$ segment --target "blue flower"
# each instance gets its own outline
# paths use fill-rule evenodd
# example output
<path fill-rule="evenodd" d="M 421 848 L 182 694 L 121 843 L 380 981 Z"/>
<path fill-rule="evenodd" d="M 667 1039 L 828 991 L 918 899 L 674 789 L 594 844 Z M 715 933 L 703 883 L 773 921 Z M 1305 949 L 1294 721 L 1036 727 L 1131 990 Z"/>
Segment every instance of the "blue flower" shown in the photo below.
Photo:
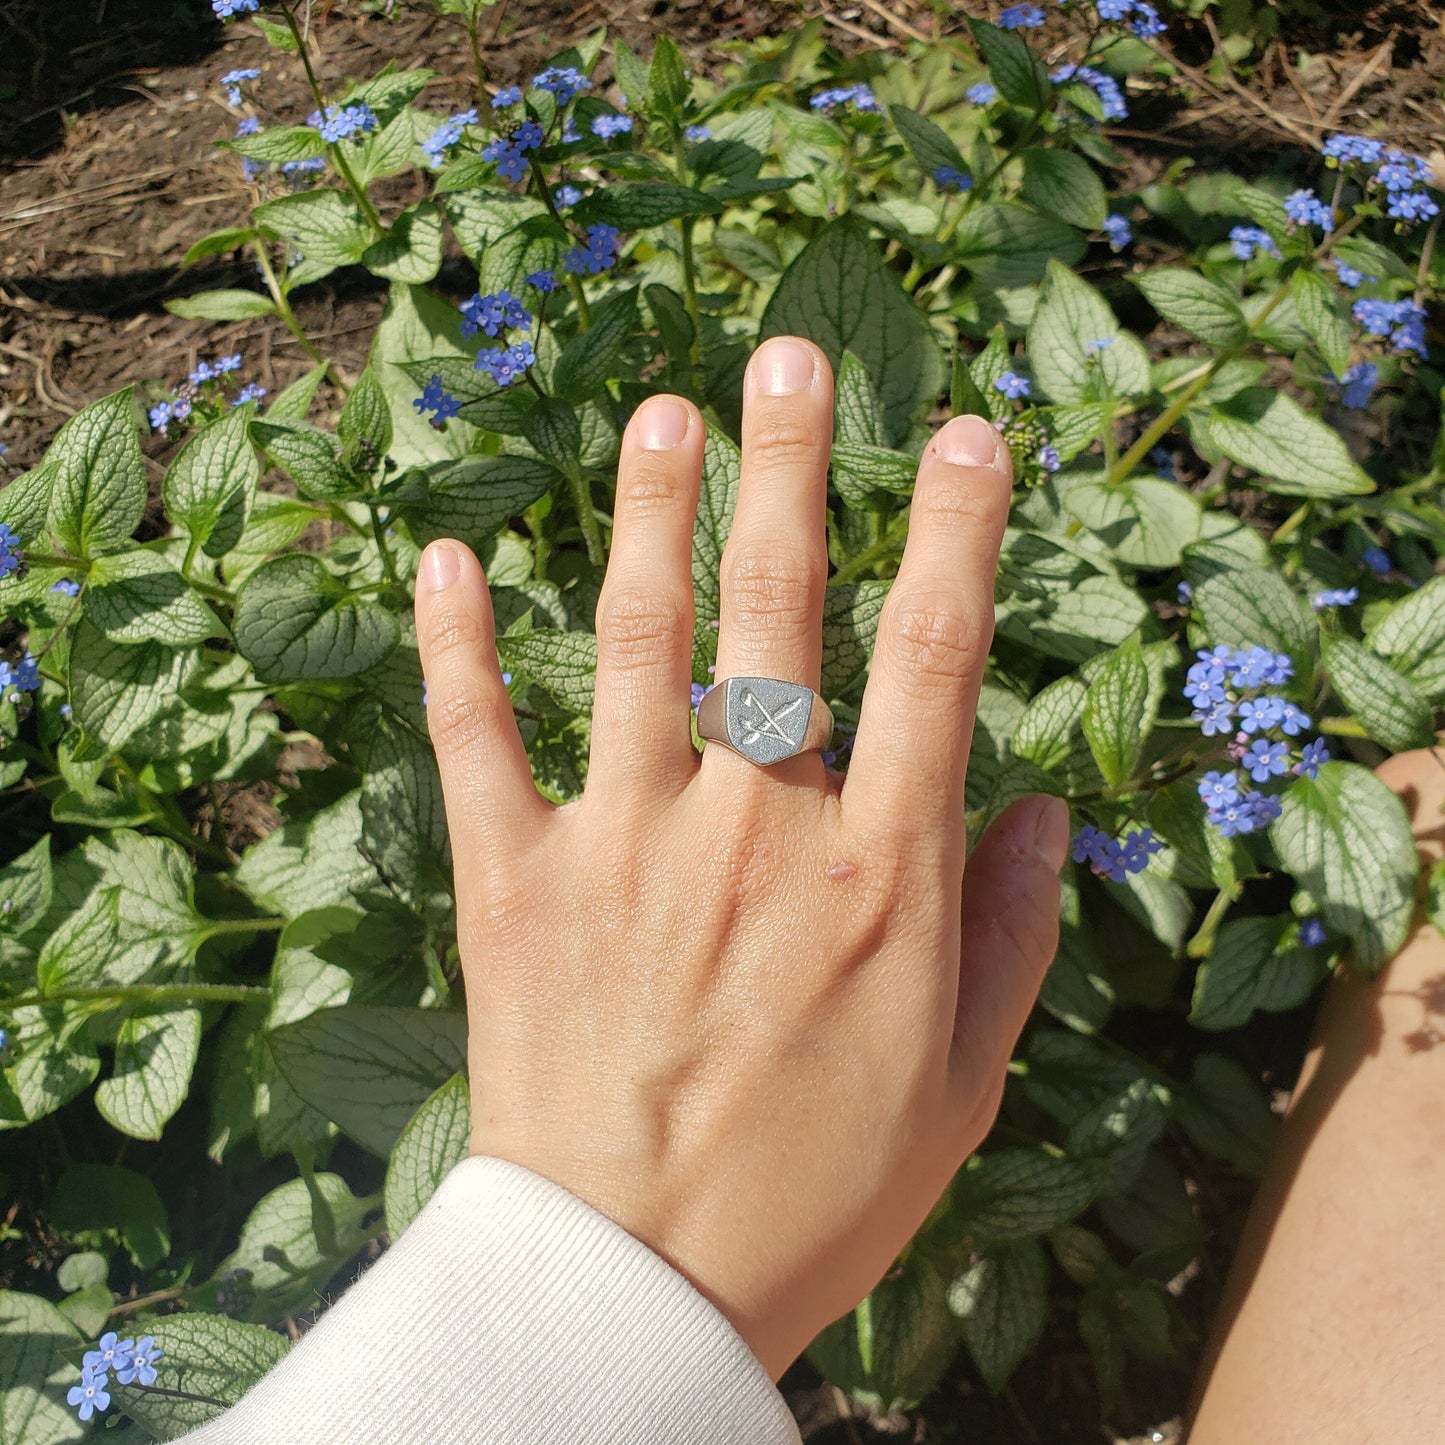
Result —
<path fill-rule="evenodd" d="M 71 1388 L 66 1397 L 70 1406 L 76 1407 L 79 1419 L 83 1422 L 89 1421 L 94 1413 L 107 1410 L 112 1400 L 107 1390 L 108 1377 L 104 1372 L 98 1373 L 83 1369 L 80 1384 Z M 218 7 L 224 3 L 231 3 L 231 0 L 213 0 L 213 5 Z M 234 0 L 239 5 L 245 0 Z"/>
<path fill-rule="evenodd" d="M 968 87 L 965 93 L 965 98 L 970 102 L 976 105 L 988 105 L 997 98 L 997 89 L 992 83 L 986 80 L 981 80 Z"/>
<path fill-rule="evenodd" d="M 1103 223 L 1103 228 L 1109 242 L 1111 250 L 1116 253 L 1121 251 L 1132 242 L 1132 230 L 1128 219 L 1121 214 L 1114 213 L 1107 216 Z"/>
<path fill-rule="evenodd" d="M 526 284 L 546 294 L 550 294 L 557 289 L 559 282 L 555 273 L 548 271 L 539 271 L 529 274 L 525 279 Z"/>
<path fill-rule="evenodd" d="M 293 190 L 303 188 L 307 176 L 326 171 L 326 162 L 324 158 L 316 157 L 282 163 L 281 170 L 290 182 Z"/>
<path fill-rule="evenodd" d="M 255 117 L 247 117 L 238 124 L 236 132 L 237 138 L 258 134 L 261 129 L 261 121 Z"/>
<path fill-rule="evenodd" d="M 1198 785 L 1198 794 L 1209 809 L 1220 808 L 1240 801 L 1239 778 L 1236 772 L 1222 773 L 1217 771 L 1208 771 Z"/>
<path fill-rule="evenodd" d="M 1284 205 L 1289 221 L 1296 226 L 1318 226 L 1326 231 L 1332 230 L 1334 222 L 1331 208 L 1317 197 L 1313 190 L 1301 188 L 1295 191 L 1285 198 Z"/>
<path fill-rule="evenodd" d="M 1281 742 L 1269 742 L 1263 739 L 1256 739 L 1240 761 L 1255 782 L 1267 782 L 1271 777 L 1284 775 L 1288 769 L 1288 746 Z"/>
<path fill-rule="evenodd" d="M 1207 707 L 1217 703 L 1227 701 L 1228 695 L 1225 686 L 1226 674 L 1224 668 L 1214 661 L 1202 659 L 1188 668 L 1183 695 L 1198 707 Z"/>
<path fill-rule="evenodd" d="M 575 185 L 565 184 L 553 192 L 553 200 L 558 209 L 564 210 L 576 205 L 582 198 L 582 192 Z"/>
<path fill-rule="evenodd" d="M 1318 947 L 1326 942 L 1327 934 L 1323 923 L 1318 917 L 1310 917 L 1301 921 L 1298 931 L 1298 942 L 1305 947 Z"/>
<path fill-rule="evenodd" d="M 498 91 L 492 100 L 493 107 L 497 109 L 509 108 L 519 103 L 522 99 L 522 89 L 517 86 L 509 86 Z"/>
<path fill-rule="evenodd" d="M 1048 473 L 1057 472 L 1061 467 L 1061 461 L 1060 454 L 1052 444 L 1045 444 L 1039 451 L 1036 461 L 1041 471 Z"/>
<path fill-rule="evenodd" d="M 690 686 L 691 698 L 691 706 L 695 712 L 703 699 L 712 689 L 713 684 L 706 685 L 693 681 Z"/>
<path fill-rule="evenodd" d="M 540 123 L 529 120 L 516 127 L 509 138 L 515 147 L 524 153 L 539 149 L 543 143 L 545 134 Z"/>
<path fill-rule="evenodd" d="M 478 111 L 474 108 L 453 115 L 437 127 L 421 146 L 431 168 L 436 168 L 440 166 L 448 150 L 459 142 L 468 127 L 478 123 Z"/>
<path fill-rule="evenodd" d="M 1112 842 L 1103 831 L 1092 825 L 1084 825 L 1072 841 L 1072 858 L 1077 863 L 1088 862 L 1095 864 L 1107 856 L 1107 849 Z"/>
<path fill-rule="evenodd" d="M 1430 185 L 1433 179 L 1429 167 L 1421 158 L 1392 146 L 1384 154 L 1384 158 L 1373 179 L 1373 183 L 1384 186 L 1387 191 L 1394 193 L 1411 191 L 1418 185 Z"/>
<path fill-rule="evenodd" d="M 997 378 L 993 384 L 996 389 L 1009 399 L 1028 398 L 1031 393 L 1031 384 L 1028 379 L 1010 370 L 1005 372 Z"/>
<path fill-rule="evenodd" d="M 1127 875 L 1141 873 L 1146 870 L 1150 857 L 1162 849 L 1162 845 L 1148 827 L 1130 831 L 1122 841 L 1115 841 L 1101 830 L 1086 824 L 1074 838 L 1072 854 L 1075 862 L 1089 862 L 1094 874 L 1121 883 Z"/>
<path fill-rule="evenodd" d="M 1351 134 L 1337 134 L 1329 138 L 1322 147 L 1321 153 L 1331 167 L 1355 162 L 1373 164 L 1380 160 L 1384 152 L 1383 142 Z"/>
<path fill-rule="evenodd" d="M 1440 214 L 1438 205 L 1424 192 L 1396 192 L 1391 194 L 1385 210 L 1389 216 L 1398 220 L 1413 222 L 1430 220 Z"/>
<path fill-rule="evenodd" d="M 476 294 L 461 305 L 463 335 L 471 336 L 482 330 L 490 337 L 496 337 L 505 329 L 528 329 L 531 324 L 531 316 L 520 300 L 506 289 L 497 293 L 485 295 Z"/>
<path fill-rule="evenodd" d="M 424 415 L 428 412 L 434 412 L 433 425 L 438 427 L 459 414 L 461 404 L 457 398 L 445 391 L 441 377 L 434 374 L 429 380 L 420 396 L 414 400 L 413 404 L 418 414 Z"/>
<path fill-rule="evenodd" d="M 0 523 L 0 577 L 8 576 L 18 571 L 23 561 L 23 553 L 21 549 L 21 540 L 8 524 Z"/>
<path fill-rule="evenodd" d="M 1278 260 L 1281 255 L 1276 244 L 1268 232 L 1259 227 L 1234 226 L 1229 233 L 1232 254 L 1241 261 L 1249 261 L 1257 251 L 1261 251 Z"/>
<path fill-rule="evenodd" d="M 1162 850 L 1164 844 L 1155 837 L 1151 828 L 1145 827 L 1136 830 L 1131 830 L 1122 841 L 1121 849 L 1123 865 L 1128 873 L 1137 874 L 1144 872 L 1147 868 L 1150 857 Z"/>
<path fill-rule="evenodd" d="M 1096 7 L 1100 20 L 1115 22 L 1125 19 L 1134 8 L 1134 0 L 1097 0 Z"/>
<path fill-rule="evenodd" d="M 1374 282 L 1379 278 L 1371 276 L 1367 277 L 1364 273 L 1349 265 L 1336 256 L 1333 263 L 1338 278 L 1342 285 L 1352 289 L 1358 287 L 1366 282 Z"/>
<path fill-rule="evenodd" d="M 82 1362 L 83 1370 L 103 1374 L 110 1371 L 118 1372 L 130 1364 L 135 1344 L 134 1339 L 119 1340 L 117 1333 L 112 1331 L 102 1335 L 97 1343 L 97 1348 L 86 1353 Z"/>
<path fill-rule="evenodd" d="M 1020 4 L 1005 8 L 1000 14 L 998 22 L 1001 29 L 1014 30 L 1022 28 L 1037 28 L 1044 24 L 1044 11 L 1035 5 Z"/>
<path fill-rule="evenodd" d="M 375 130 L 379 121 L 375 114 L 366 104 L 356 104 L 343 107 L 334 105 L 326 107 L 324 112 L 313 112 L 307 122 L 318 129 L 326 143 L 335 144 L 350 136 L 360 137 Z"/>
<path fill-rule="evenodd" d="M 1191 715 L 1191 720 L 1198 724 L 1204 736 L 1217 736 L 1234 731 L 1234 713 L 1232 703 L 1226 700 L 1212 703 L 1205 707 L 1195 709 Z"/>
<path fill-rule="evenodd" d="M 38 691 L 41 685 L 37 659 L 27 651 L 16 665 L 6 661 L 0 661 L 0 692 L 13 688 L 19 691 L 28 692 Z"/>
<path fill-rule="evenodd" d="M 595 117 L 591 124 L 592 133 L 602 139 L 611 139 L 623 134 L 630 133 L 633 128 L 633 118 L 623 115 L 609 115 L 603 114 Z"/>
<path fill-rule="evenodd" d="M 1118 83 L 1114 78 L 1092 67 L 1081 65 L 1065 64 L 1052 71 L 1049 78 L 1058 85 L 1073 80 L 1093 88 L 1101 103 L 1102 114 L 1105 121 L 1127 118 L 1128 110 Z"/>
<path fill-rule="evenodd" d="M 1331 607 L 1349 606 L 1358 599 L 1358 588 L 1348 588 L 1346 589 L 1330 589 L 1317 592 L 1311 598 L 1311 605 L 1314 610 L 1321 611 Z"/>
<path fill-rule="evenodd" d="M 1278 724 L 1279 728 L 1288 736 L 1293 737 L 1312 725 L 1310 716 L 1293 704 L 1285 701 L 1282 715 Z"/>
<path fill-rule="evenodd" d="M 687 141 L 695 144 L 710 140 L 712 135 L 711 128 L 704 124 L 688 125 L 684 131 L 684 136 Z"/>
<path fill-rule="evenodd" d="M 203 360 L 188 375 L 188 380 L 191 386 L 198 387 L 213 379 L 217 373 L 212 368 L 209 362 Z"/>
<path fill-rule="evenodd" d="M 163 401 L 151 407 L 148 412 L 148 418 L 152 429 L 164 435 L 172 418 L 172 406 L 170 402 Z"/>
<path fill-rule="evenodd" d="M 1317 739 L 1304 745 L 1301 751 L 1301 757 L 1292 770 L 1295 775 L 1313 779 L 1317 778 L 1320 767 L 1331 759 L 1327 746 L 1323 739 Z"/>
<path fill-rule="evenodd" d="M 154 1385 L 157 1375 L 154 1363 L 164 1357 L 164 1351 L 155 1345 L 154 1337 L 149 1335 L 140 1339 L 134 1348 L 129 1365 L 118 1367 L 116 1373 L 118 1382 L 125 1385 L 138 1384 L 148 1387 Z"/>
<path fill-rule="evenodd" d="M 249 403 L 261 401 L 267 394 L 267 388 L 255 383 L 251 383 L 241 389 L 237 396 L 231 404 L 233 409 Z"/>
<path fill-rule="evenodd" d="M 1360 298 L 1352 305 L 1352 316 L 1367 334 L 1382 337 L 1388 335 L 1396 351 L 1414 351 L 1423 358 L 1427 355 L 1424 332 L 1426 312 L 1409 299 L 1391 302 L 1375 298 Z"/>
<path fill-rule="evenodd" d="M 218 358 L 214 364 L 214 371 L 217 376 L 221 376 L 239 371 L 243 364 L 243 358 L 241 353 L 233 353 Z"/>
<path fill-rule="evenodd" d="M 1088 354 L 1095 354 L 1101 352 L 1114 344 L 1115 337 L 1110 336 L 1086 340 L 1084 344 L 1084 351 Z"/>
<path fill-rule="evenodd" d="M 572 247 L 564 256 L 564 269 L 571 274 L 599 274 L 615 264 L 620 247 L 620 232 L 614 227 L 604 224 L 595 224 L 588 227 L 586 244 Z"/>
<path fill-rule="evenodd" d="M 1135 0 L 1133 17 L 1130 23 L 1130 28 L 1135 36 L 1140 39 L 1148 39 L 1166 32 L 1167 26 L 1161 19 L 1155 7 L 1144 0 Z"/>
<path fill-rule="evenodd" d="M 1187 606 L 1192 602 L 1193 594 L 1193 585 L 1186 580 L 1177 583 L 1176 594 L 1178 603 L 1181 607 Z"/>
<path fill-rule="evenodd" d="M 535 352 L 530 343 L 522 342 L 507 348 L 496 347 L 479 353 L 475 363 L 475 370 L 486 370 L 496 384 L 502 388 L 508 387 L 530 366 L 535 363 Z"/>
<path fill-rule="evenodd" d="M 1340 398 L 1344 406 L 1351 409 L 1364 409 L 1368 404 L 1378 384 L 1378 368 L 1374 363 L 1360 362 L 1349 367 L 1336 379 L 1342 388 Z"/>
<path fill-rule="evenodd" d="M 256 12 L 259 8 L 260 0 L 211 0 L 213 11 L 217 17 L 224 20 L 239 14 Z M 80 1418 L 88 1419 L 88 1413 Z"/>
<path fill-rule="evenodd" d="M 580 92 L 591 88 L 591 81 L 574 67 L 554 67 L 547 67 L 532 78 L 532 86 L 548 91 L 553 94 L 559 107 L 565 106 Z"/>
<path fill-rule="evenodd" d="M 955 190 L 961 192 L 971 189 L 973 185 L 973 178 L 966 172 L 950 165 L 939 165 L 933 172 L 933 180 L 940 188 Z"/>
<path fill-rule="evenodd" d="M 1388 553 L 1381 546 L 1369 546 L 1361 553 L 1360 560 L 1362 564 L 1378 574 L 1385 574 L 1391 571 L 1393 567 L 1393 563 Z"/>
<path fill-rule="evenodd" d="M 50 591 L 74 598 L 80 594 L 81 586 L 79 582 L 67 578 L 59 580 L 52 585 Z"/>
<path fill-rule="evenodd" d="M 1277 799 L 1252 790 L 1234 802 L 1210 810 L 1206 820 L 1226 837 L 1256 832 L 1266 827 L 1280 815 L 1281 805 Z"/>
<path fill-rule="evenodd" d="M 809 103 L 812 109 L 830 111 L 851 103 L 858 112 L 879 112 L 881 108 L 871 88 L 866 84 L 861 83 L 850 86 L 829 88 L 812 96 Z"/>
<path fill-rule="evenodd" d="M 228 106 L 235 108 L 242 104 L 243 97 L 239 88 L 242 83 L 260 78 L 261 70 L 253 68 L 234 69 L 221 77 L 218 82 L 226 89 Z"/>
<path fill-rule="evenodd" d="M 496 137 L 482 149 L 482 159 L 496 163 L 499 175 L 506 180 L 518 183 L 525 178 L 530 168 L 522 151 L 502 137 Z"/>
<path fill-rule="evenodd" d="M 1246 699 L 1239 704 L 1239 714 L 1240 730 L 1248 735 L 1258 733 L 1280 726 L 1285 716 L 1286 700 L 1275 696 L 1265 695 L 1252 699 Z"/>

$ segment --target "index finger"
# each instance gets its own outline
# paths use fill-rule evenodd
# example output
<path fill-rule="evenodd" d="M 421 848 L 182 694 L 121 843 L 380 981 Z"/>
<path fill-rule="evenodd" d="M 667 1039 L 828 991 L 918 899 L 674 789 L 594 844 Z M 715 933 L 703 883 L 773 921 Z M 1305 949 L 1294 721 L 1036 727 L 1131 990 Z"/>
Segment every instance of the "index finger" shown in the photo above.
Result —
<path fill-rule="evenodd" d="M 954 417 L 931 439 L 921 459 L 903 558 L 882 613 L 855 744 L 843 793 L 843 809 L 920 832 L 935 828 L 956 839 L 962 855 L 965 774 L 979 691 L 993 632 L 995 571 L 1011 499 L 1012 467 L 1008 449 L 995 427 L 982 417 Z"/>

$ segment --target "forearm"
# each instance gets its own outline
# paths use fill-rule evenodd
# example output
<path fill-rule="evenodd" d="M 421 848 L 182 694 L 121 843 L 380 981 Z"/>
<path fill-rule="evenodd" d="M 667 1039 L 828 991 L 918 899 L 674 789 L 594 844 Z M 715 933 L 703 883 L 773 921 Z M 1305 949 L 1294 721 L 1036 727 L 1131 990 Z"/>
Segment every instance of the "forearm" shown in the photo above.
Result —
<path fill-rule="evenodd" d="M 516 1165 L 475 1157 L 458 1166 L 404 1236 L 324 1317 L 291 1354 L 227 1414 L 186 1438 L 187 1445 L 374 1445 L 535 1445 L 616 1442 L 631 1445 L 796 1445 L 798 1433 L 774 1384 L 731 1326 L 683 1277 L 629 1234 L 559 1187 Z"/>

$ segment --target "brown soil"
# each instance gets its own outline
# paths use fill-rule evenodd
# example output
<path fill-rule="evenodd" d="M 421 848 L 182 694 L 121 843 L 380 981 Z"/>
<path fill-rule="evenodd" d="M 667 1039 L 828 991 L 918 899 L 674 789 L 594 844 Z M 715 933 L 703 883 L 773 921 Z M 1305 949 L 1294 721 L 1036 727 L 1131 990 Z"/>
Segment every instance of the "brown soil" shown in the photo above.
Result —
<path fill-rule="evenodd" d="M 225 107 L 217 77 L 236 66 L 262 68 L 265 106 L 278 117 L 306 113 L 312 103 L 290 60 L 267 47 L 250 26 L 216 25 L 204 0 L 0 0 L 0 410 L 0 482 L 37 462 L 59 426 L 89 401 L 132 382 L 146 395 L 173 385 L 205 355 L 242 350 L 246 377 L 276 391 L 308 369 L 308 359 L 280 322 L 208 323 L 172 317 L 164 301 L 220 285 L 247 284 L 244 266 L 223 258 L 182 269 L 185 251 L 206 233 L 237 223 L 257 197 L 234 156 L 212 146 L 234 132 L 237 115 Z M 1131 157 L 1123 183 L 1137 186 L 1183 155 L 1252 172 L 1336 129 L 1388 117 L 1392 138 L 1426 154 L 1443 144 L 1439 78 L 1445 71 L 1445 15 L 1427 6 L 1296 0 L 1286 21 L 1290 40 L 1261 46 L 1239 81 L 1218 60 L 1210 21 L 1174 30 L 1192 89 L 1183 102 L 1135 88 L 1131 123 L 1108 133 Z M 955 1370 L 925 1411 L 902 1421 L 873 1421 L 846 1410 L 840 1396 L 801 1364 L 784 1381 L 811 1445 L 858 1445 L 861 1441 L 986 1440 L 998 1445 L 1095 1445 L 1133 1432 L 1140 1441 L 1170 1442 L 1188 1387 L 1189 1362 L 1130 1372 L 1112 1430 L 1101 1430 L 1087 1355 L 1067 1320 L 1058 1323 L 997 1400 L 963 1366 Z M 731 41 L 792 32 L 806 17 L 821 17 L 828 40 L 844 53 L 884 49 L 961 32 L 965 13 L 986 14 L 983 0 L 585 0 L 513 0 L 489 54 L 496 84 L 518 81 L 558 47 L 604 24 L 645 53 L 659 29 L 673 35 L 702 70 L 721 70 Z M 323 85 L 422 57 L 438 72 L 420 103 L 439 112 L 462 105 L 475 84 L 464 32 L 423 5 L 396 3 L 388 20 L 380 0 L 313 0 Z M 379 285 L 360 271 L 332 276 L 297 299 L 305 329 L 348 372 L 360 371 L 383 298 Z M 1236 1180 L 1192 1158 L 1185 1164 L 1212 1244 L 1198 1277 L 1181 1284 L 1180 1305 L 1191 1326 L 1202 1333 L 1248 1199 Z M 1303 1045 L 1300 1020 L 1269 1021 L 1249 1046 L 1269 1084 L 1288 1088 Z M 260 834 L 275 817 L 265 795 L 224 799 L 231 834 Z M 1066 52 L 1070 23 L 1051 10 L 1047 38 Z M 449 275 L 461 295 L 470 286 L 460 264 Z M 151 437 L 146 450 L 159 462 L 169 444 Z M 404 179 L 388 201 L 406 198 Z"/>

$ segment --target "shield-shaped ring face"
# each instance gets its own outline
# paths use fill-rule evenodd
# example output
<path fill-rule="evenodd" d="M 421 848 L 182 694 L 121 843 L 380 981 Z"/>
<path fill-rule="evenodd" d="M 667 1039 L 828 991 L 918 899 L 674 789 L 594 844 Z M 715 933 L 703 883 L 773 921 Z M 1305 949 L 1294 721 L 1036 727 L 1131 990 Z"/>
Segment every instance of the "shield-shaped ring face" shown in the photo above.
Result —
<path fill-rule="evenodd" d="M 726 728 L 731 745 L 751 762 L 765 766 L 784 760 L 800 750 L 806 735 L 814 697 L 812 689 L 793 683 L 770 678 L 734 677 L 726 681 Z"/>

